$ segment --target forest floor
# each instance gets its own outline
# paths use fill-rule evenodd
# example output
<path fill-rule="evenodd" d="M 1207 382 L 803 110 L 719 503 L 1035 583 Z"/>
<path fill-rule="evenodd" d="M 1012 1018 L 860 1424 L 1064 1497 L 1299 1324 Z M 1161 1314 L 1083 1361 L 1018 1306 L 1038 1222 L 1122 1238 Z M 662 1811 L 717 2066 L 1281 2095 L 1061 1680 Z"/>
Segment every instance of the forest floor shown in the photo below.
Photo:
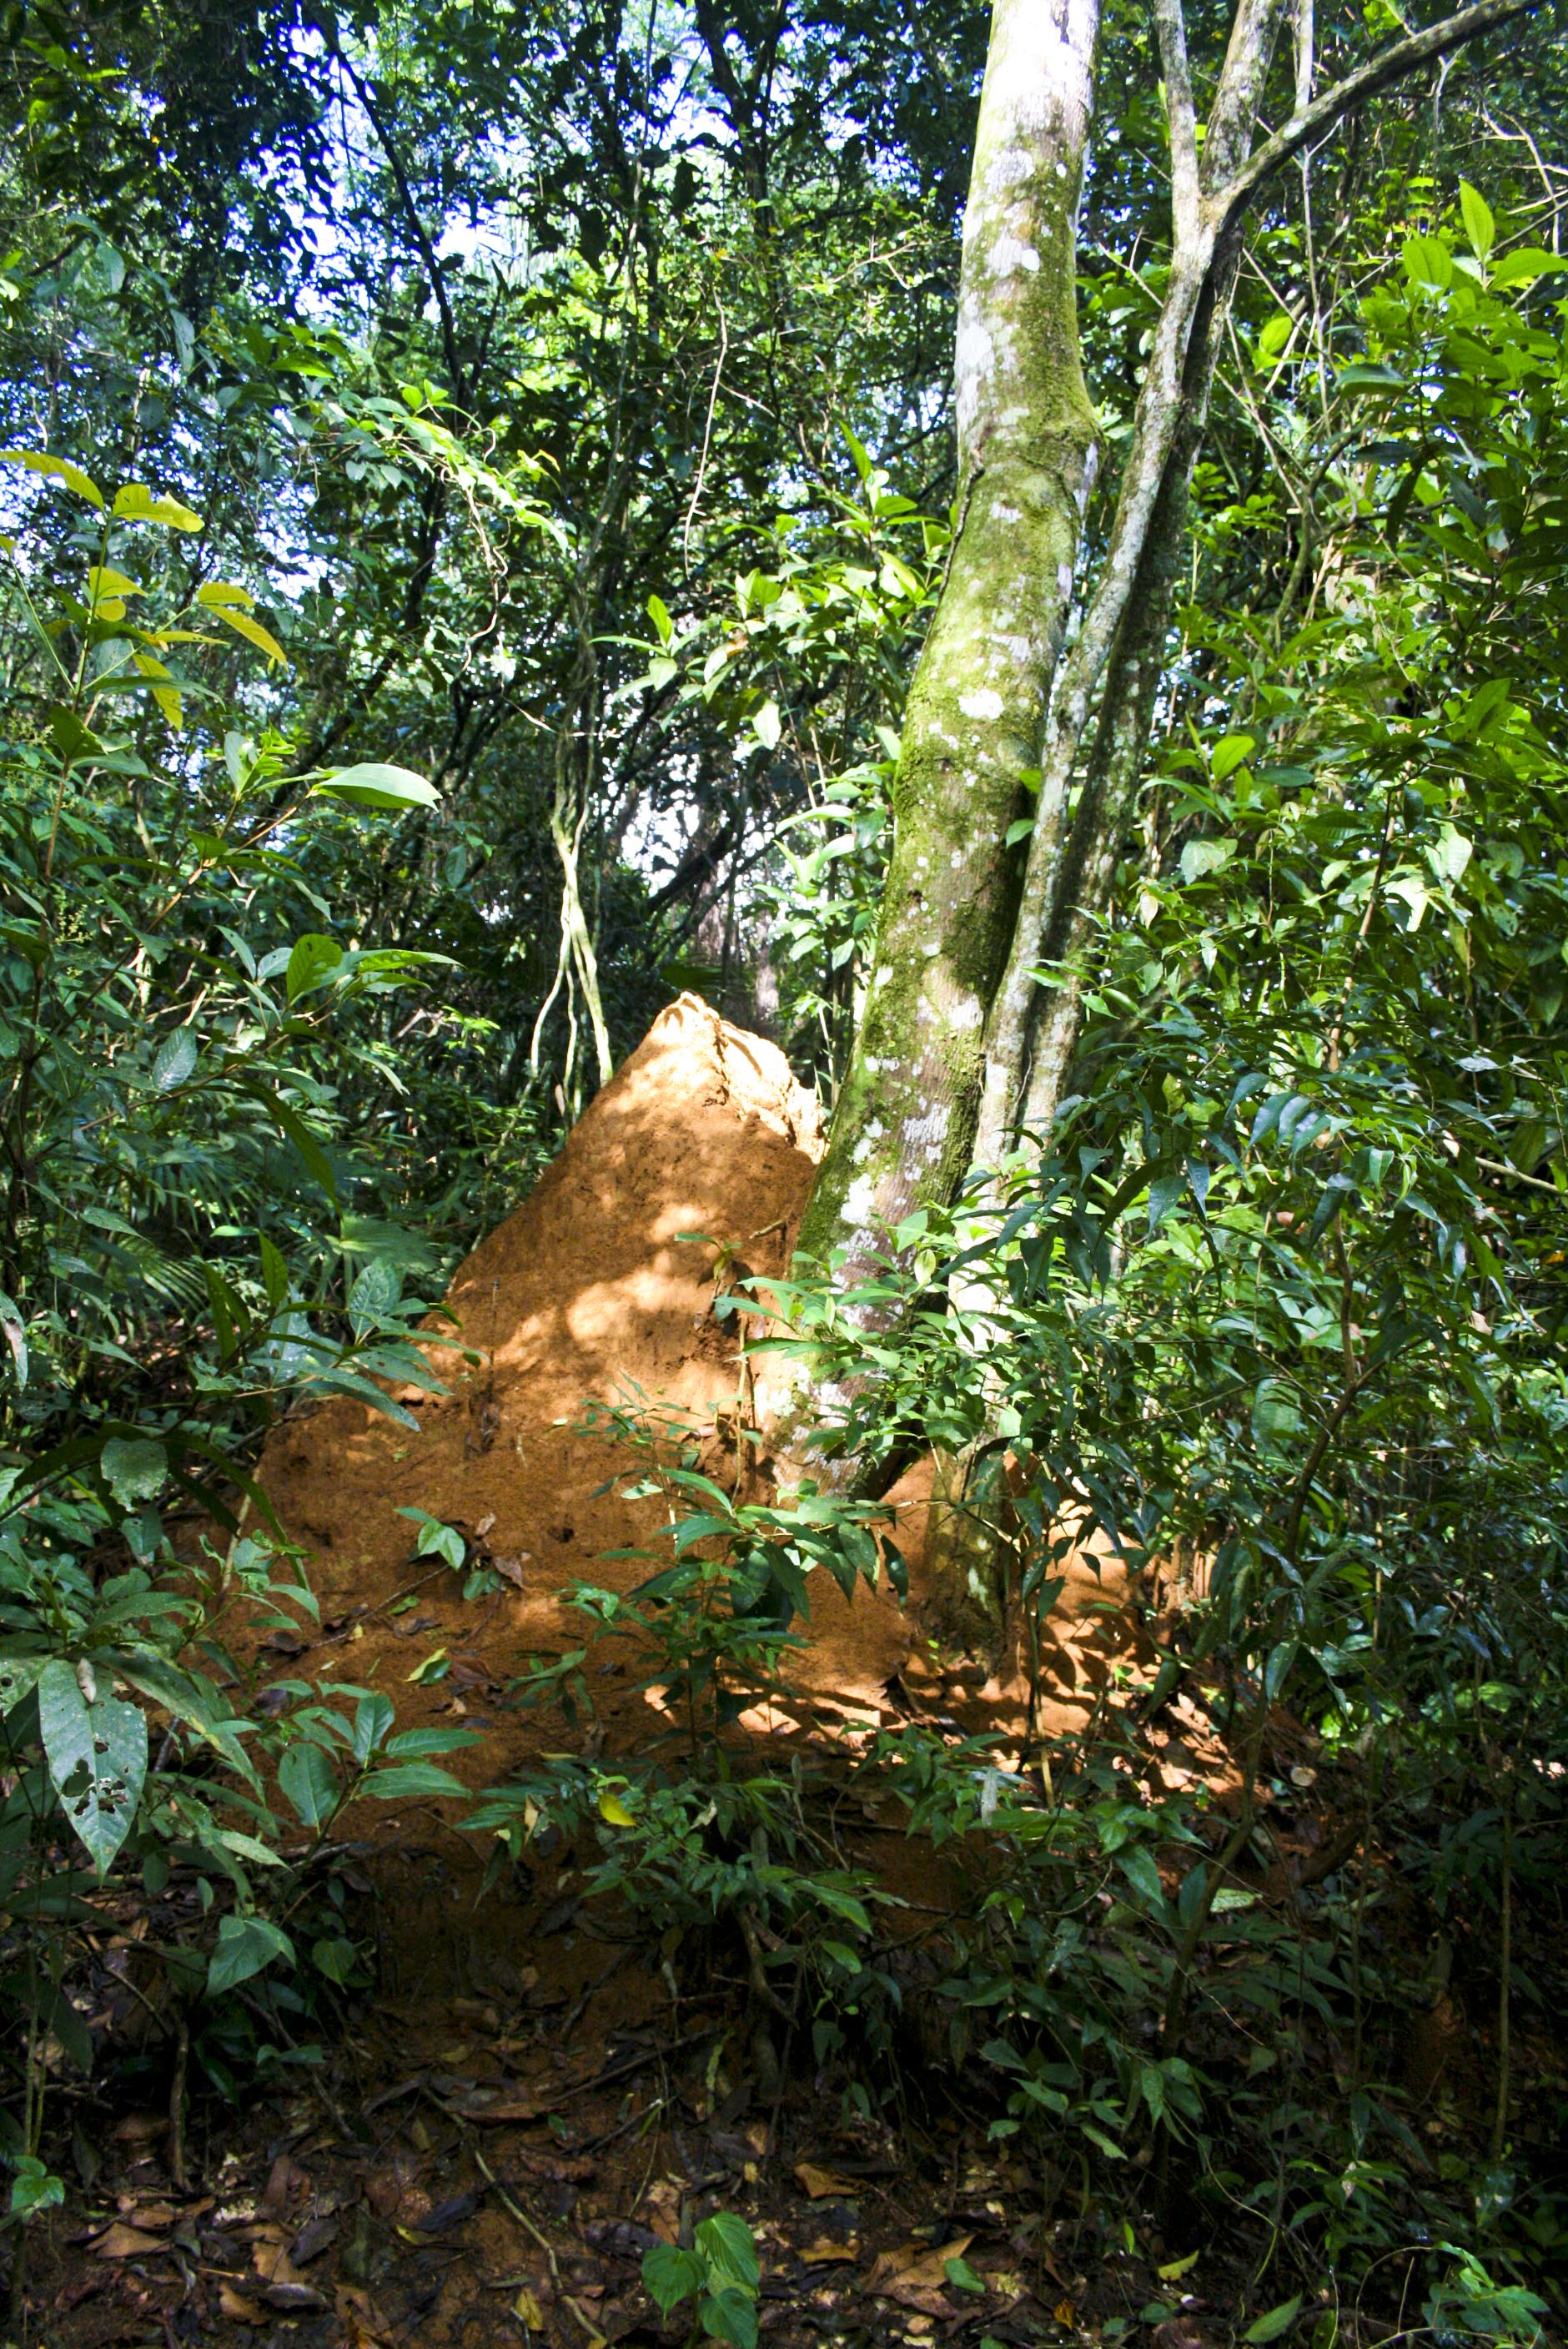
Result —
<path fill-rule="evenodd" d="M 62 2349 L 215 2339 L 281 2349 L 671 2343 L 639 2280 L 642 2252 L 717 2208 L 738 2212 L 755 2230 L 762 2262 L 760 2329 L 776 2349 L 832 2341 L 933 2344 L 1099 2340 L 1141 2323 L 1162 2349 L 1233 2338 L 1251 2299 L 1250 2261 L 1214 2254 L 1162 2281 L 1194 2245 L 1167 2239 L 1133 2189 L 1110 2232 L 1077 2182 L 999 2150 L 944 2050 L 924 2068 L 919 2033 L 947 2025 L 913 2015 L 897 2120 L 861 2118 L 816 2080 L 808 2032 L 760 2012 L 741 1962 L 688 1938 L 679 1959 L 615 1904 L 587 1899 L 569 1847 L 545 1847 L 481 1885 L 485 1853 L 442 1803 L 362 1806 L 336 1858 L 342 1882 L 377 1940 L 377 1981 L 317 2063 L 282 2070 L 235 2105 L 198 2094 L 178 2135 L 161 2088 L 155 2106 L 79 2091 L 72 2200 L 37 2233 L 29 2289 L 31 2334 Z M 284 1524 L 307 1553 L 323 1620 L 250 1640 L 260 1676 L 385 1689 L 403 1727 L 462 1725 L 480 1735 L 452 1764 L 472 1787 L 496 1785 L 544 1750 L 613 1761 L 683 1739 L 628 1661 L 588 1664 L 592 1715 L 571 1721 L 507 1702 L 526 1663 L 583 1642 L 558 1595 L 576 1574 L 623 1590 L 645 1577 L 661 1505 L 625 1497 L 632 1458 L 577 1432 L 585 1399 L 654 1403 L 683 1413 L 717 1470 L 735 1444 L 737 1339 L 711 1307 L 738 1271 L 784 1268 L 820 1144 L 814 1110 L 777 1053 L 684 998 L 598 1099 L 532 1196 L 461 1268 L 449 1298 L 478 1361 L 451 1367 L 445 1398 L 415 1398 L 418 1434 L 344 1400 L 279 1431 L 262 1473 Z M 734 1731 L 733 1765 L 799 1754 L 845 1765 L 834 1830 L 846 1865 L 866 1867 L 928 1920 L 972 1903 L 952 1861 L 851 1792 L 848 1764 L 875 1729 L 909 1720 L 1017 1735 L 1019 1687 L 944 1661 L 918 1633 L 924 1486 L 917 1471 L 892 1497 L 912 1596 L 823 1593 L 788 1702 L 757 1708 Z M 1088 1554 L 1068 1569 L 1043 1726 L 1089 1730 L 1135 1692 L 1148 1657 L 1120 1569 Z M 1140 1766 L 1153 1794 L 1204 1781 L 1222 1809 L 1237 1773 L 1205 1717 L 1183 1705 L 1144 1738 Z M 408 1508 L 456 1526 L 500 1588 L 465 1601 L 460 1573 L 416 1557 Z M 109 2032 L 135 2023 L 134 1940 L 160 1930 L 145 1911 L 102 1954 Z M 1276 1814 L 1277 1848 L 1305 1861 L 1336 1829 L 1317 1798 Z M 1305 1749 L 1283 1723 L 1280 1772 Z"/>

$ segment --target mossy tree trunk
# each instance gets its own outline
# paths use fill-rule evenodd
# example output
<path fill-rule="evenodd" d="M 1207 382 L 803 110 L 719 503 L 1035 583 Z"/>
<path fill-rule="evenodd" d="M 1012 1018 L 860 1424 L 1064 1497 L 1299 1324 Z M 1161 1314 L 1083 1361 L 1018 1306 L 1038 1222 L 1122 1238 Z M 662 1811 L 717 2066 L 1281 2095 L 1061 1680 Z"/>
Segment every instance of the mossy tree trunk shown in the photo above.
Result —
<path fill-rule="evenodd" d="M 800 1242 L 821 1257 L 844 1247 L 847 1287 L 869 1271 L 887 1225 L 896 1226 L 920 1201 L 950 1195 L 969 1163 L 984 1074 L 985 1021 L 1014 934 L 1022 867 L 1006 835 L 1027 803 L 1023 777 L 1038 764 L 1042 730 L 1074 578 L 1081 520 L 1097 464 L 1098 433 L 1082 372 L 1074 286 L 1077 218 L 1092 97 L 1099 0 L 995 0 L 965 225 L 955 364 L 959 460 L 958 525 L 946 579 L 910 696 L 894 787 L 895 836 L 866 1009 Z"/>
<path fill-rule="evenodd" d="M 807 1252 L 839 1258 L 846 1289 L 870 1274 L 895 1226 L 921 1202 L 951 1199 L 967 1174 L 993 1174 L 1021 1137 L 1042 1140 L 1058 1101 L 1078 1028 L 1078 984 L 1038 974 L 1070 958 L 1111 894 L 1120 844 L 1144 767 L 1216 350 L 1247 210 L 1270 178 L 1354 108 L 1469 40 L 1528 12 L 1534 0 L 1485 0 L 1395 44 L 1315 100 L 1309 39 L 1299 41 L 1283 129 L 1253 147 L 1274 50 L 1291 0 L 1239 0 L 1202 135 L 1189 68 L 1181 0 L 1152 0 L 1167 97 L 1173 230 L 1171 271 L 1127 449 L 1104 560 L 1066 658 L 1060 650 L 1098 446 L 1077 331 L 1075 229 L 1091 107 L 1099 0 L 995 0 L 965 222 L 955 366 L 961 515 L 949 572 L 912 692 L 895 785 L 896 835 L 865 1015 L 800 1239 Z M 968 1460 L 943 1461 L 929 1548 L 947 1629 L 982 1644 L 997 1623 L 987 1511 L 971 1506 Z M 1021 874 L 1006 845 L 1031 768 L 1040 771 L 1036 822 Z M 787 1442 L 809 1415 L 798 1393 L 779 1420 Z"/>

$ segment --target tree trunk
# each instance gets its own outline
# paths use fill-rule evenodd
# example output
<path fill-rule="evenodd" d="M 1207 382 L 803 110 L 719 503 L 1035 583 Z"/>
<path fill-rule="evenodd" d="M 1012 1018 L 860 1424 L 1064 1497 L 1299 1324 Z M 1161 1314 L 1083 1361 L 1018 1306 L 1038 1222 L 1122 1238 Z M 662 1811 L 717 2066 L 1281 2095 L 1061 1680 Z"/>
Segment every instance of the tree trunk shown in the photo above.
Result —
<path fill-rule="evenodd" d="M 923 1200 L 949 1198 L 969 1163 L 984 1071 L 985 1019 L 1015 927 L 1019 877 L 1006 833 L 1027 803 L 1024 779 L 1036 766 L 1099 446 L 1081 367 L 1075 294 L 1075 231 L 1091 106 L 1099 0 L 995 0 L 965 227 L 955 365 L 959 460 L 958 523 L 946 578 L 911 693 L 894 787 L 895 835 L 866 1009 L 800 1242 L 820 1257 L 845 1248 L 841 1279 L 850 1288 L 872 1269 L 884 1225 L 895 1226 Z"/>
<path fill-rule="evenodd" d="M 993 1178 L 981 1207 L 1000 1198 L 997 1174 L 1025 1125 L 1038 1146 L 1053 1119 L 1078 1030 L 1079 990 L 1069 964 L 1111 893 L 1119 839 L 1143 772 L 1217 345 L 1247 208 L 1268 179 L 1343 115 L 1429 61 L 1527 12 L 1533 0 L 1486 0 L 1396 44 L 1310 103 L 1310 60 L 1295 59 L 1296 112 L 1253 153 L 1255 124 L 1287 0 L 1241 0 L 1200 141 L 1180 0 L 1153 0 L 1170 119 L 1173 244 L 1166 292 L 1136 410 L 1103 567 L 1068 654 L 1058 660 L 1082 515 L 1098 454 L 1078 343 L 1073 238 L 1091 101 L 1098 0 L 1067 0 L 1060 23 L 1039 0 L 995 0 L 966 219 L 955 367 L 960 452 L 959 526 L 951 564 L 912 693 L 895 791 L 896 834 L 866 1011 L 800 1240 L 808 1253 L 839 1258 L 845 1289 L 872 1274 L 890 1227 L 925 1200 L 951 1201 L 967 1173 Z M 1006 1493 L 975 1494 L 975 1450 L 940 1462 L 926 1556 L 938 1584 L 934 1616 L 948 1633 L 985 1645 L 999 1625 L 995 1524 Z M 1040 789 L 1021 882 L 1005 844 L 1037 756 Z M 983 1313 L 984 1278 L 972 1270 L 955 1288 L 954 1304 Z M 807 1416 L 798 1392 L 777 1422 L 786 1447 Z"/>

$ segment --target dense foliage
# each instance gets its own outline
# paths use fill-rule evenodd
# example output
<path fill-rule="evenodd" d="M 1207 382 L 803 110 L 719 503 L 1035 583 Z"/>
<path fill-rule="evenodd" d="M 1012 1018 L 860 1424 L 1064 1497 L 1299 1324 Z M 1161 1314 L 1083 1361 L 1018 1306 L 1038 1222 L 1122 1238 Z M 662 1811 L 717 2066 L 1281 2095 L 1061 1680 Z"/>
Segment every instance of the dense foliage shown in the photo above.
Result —
<path fill-rule="evenodd" d="M 298 1683 L 263 1717 L 225 1640 L 242 1609 L 286 1619 L 315 1603 L 249 1477 L 278 1414 L 328 1392 L 397 1413 L 394 1385 L 438 1382 L 443 1355 L 413 1341 L 446 1269 L 524 1191 L 587 1096 L 674 991 L 771 1030 L 830 1092 L 863 996 L 889 838 L 899 713 L 939 589 L 952 495 L 952 323 L 983 12 L 882 1 L 262 13 L 205 5 L 15 9 L 0 29 L 0 516 L 7 620 L 0 809 L 0 1850 L 15 2120 L 5 2139 L 18 2223 L 63 2190 L 46 2168 L 49 2064 L 94 2051 L 69 1994 L 76 1939 L 119 1899 L 150 1903 L 171 1986 L 170 2043 L 224 2093 L 329 2031 L 366 1960 L 343 1921 L 326 1830 L 358 1793 L 451 1792 L 436 1759 L 462 1732 L 399 1733 L 370 1692 Z M 1071 978 L 1083 992 L 1071 1097 L 1004 1196 L 896 1234 L 869 1340 L 821 1267 L 784 1286 L 795 1342 L 851 1399 L 825 1448 L 853 1454 L 857 1496 L 776 1506 L 715 1483 L 645 1430 L 677 1556 L 635 1604 L 582 1594 L 593 1639 L 632 1632 L 690 1706 L 696 1757 L 686 1774 L 573 1760 L 494 1791 L 469 1823 L 521 1856 L 544 1819 L 579 1837 L 600 1891 L 665 1935 L 736 1935 L 762 2007 L 864 2108 L 966 2066 L 998 2142 L 1013 2137 L 1108 2209 L 1153 2194 L 1184 2226 L 1242 2230 L 1264 2314 L 1256 2340 L 1314 2317 L 1318 2349 L 1406 2298 L 1441 2337 L 1529 2342 L 1568 2271 L 1563 2170 L 1563 1738 L 1568 1726 L 1568 289 L 1559 268 L 1563 52 L 1547 19 L 1400 91 L 1283 180 L 1255 222 L 1236 279 L 1154 746 L 1108 895 Z M 1175 1560 L 1178 1604 L 1152 1626 L 1161 1653 L 1099 1740 L 995 1752 L 913 1726 L 856 1759 L 866 1800 L 966 1856 L 973 1899 L 912 1953 L 873 1876 L 843 1863 L 820 1787 L 736 1770 L 723 1732 L 750 1696 L 785 1678 L 811 1576 L 896 1574 L 873 1495 L 919 1450 L 973 1464 L 965 1505 L 992 1563 L 944 1628 L 978 1653 L 1017 1640 L 1038 1672 L 1062 1550 L 1093 1526 L 1137 1565 Z M 1166 267 L 1161 82 L 1141 12 L 1119 11 L 1080 239 L 1082 329 L 1108 451 L 1084 575 L 1102 552 L 1124 439 Z M 1482 2084 L 1419 2112 L 1399 2070 L 1408 2023 L 1453 1987 L 1483 2050 Z M 1139 1740 L 1184 1706 L 1220 1723 L 1238 1759 L 1238 1799 L 1222 1816 L 1203 1788 L 1150 1791 Z M 1283 1719 L 1349 1832 L 1331 1866 L 1279 1893 L 1273 1826 L 1299 1794 Z M 753 2286 L 724 2267 L 722 2232 L 663 2277 L 669 2306 Z M 1396 12 L 1323 14 L 1317 40 L 1330 68 Z M 519 1696 L 582 1697 L 582 1653 Z M 1202 74 L 1225 27 L 1204 7 L 1190 27 Z"/>

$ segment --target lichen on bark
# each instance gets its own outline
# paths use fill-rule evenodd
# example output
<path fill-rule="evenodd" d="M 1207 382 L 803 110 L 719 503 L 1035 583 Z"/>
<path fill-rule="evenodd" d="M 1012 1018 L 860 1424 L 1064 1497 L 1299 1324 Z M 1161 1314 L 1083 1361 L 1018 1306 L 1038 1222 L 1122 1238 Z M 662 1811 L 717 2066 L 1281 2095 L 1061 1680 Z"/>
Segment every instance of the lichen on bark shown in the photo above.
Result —
<path fill-rule="evenodd" d="M 995 0 L 965 227 L 954 371 L 959 452 L 958 523 L 945 582 L 911 693 L 893 792 L 894 841 L 864 1016 L 800 1241 L 820 1257 L 844 1248 L 843 1282 L 852 1287 L 882 1247 L 882 1233 L 923 1200 L 950 1197 L 968 1164 L 984 1070 L 985 1019 L 1014 930 L 1020 868 L 1006 833 L 1026 803 L 1026 779 L 1036 768 L 1099 442 L 1079 354 L 1075 273 L 1077 216 L 1091 108 L 1099 0 Z"/>

